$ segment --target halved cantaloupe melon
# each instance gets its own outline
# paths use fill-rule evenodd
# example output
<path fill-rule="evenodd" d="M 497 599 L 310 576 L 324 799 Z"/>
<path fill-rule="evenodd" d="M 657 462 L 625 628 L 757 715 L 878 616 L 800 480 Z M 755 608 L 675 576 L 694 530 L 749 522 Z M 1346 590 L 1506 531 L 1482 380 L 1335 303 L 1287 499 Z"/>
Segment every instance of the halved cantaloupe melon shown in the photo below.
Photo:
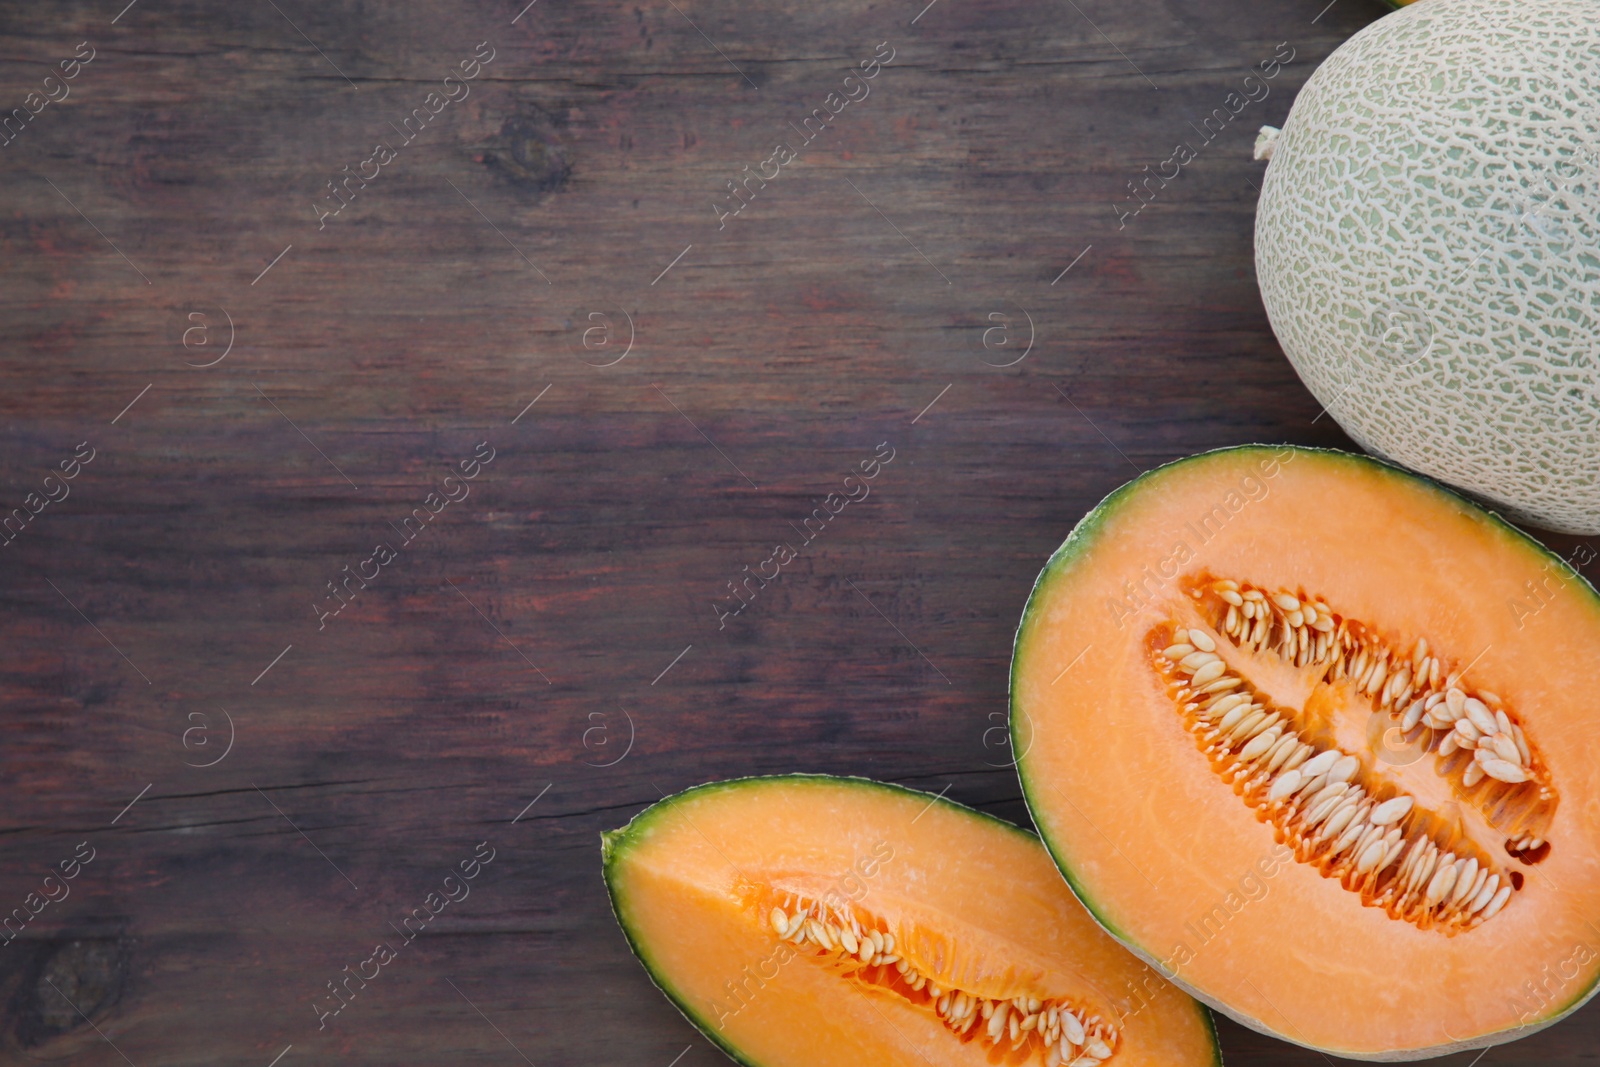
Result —
<path fill-rule="evenodd" d="M 703 785 L 655 805 L 603 839 L 604 871 L 618 921 L 652 978 L 694 1024 L 736 1060 L 761 1067 L 1047 1064 L 1183 1067 L 1221 1063 L 1206 1011 L 1107 938 L 1069 892 L 1035 836 L 939 797 L 858 779 L 797 775 Z"/>
<path fill-rule="evenodd" d="M 1436 485 L 1364 457 L 1323 450 L 1253 446 L 1195 456 L 1148 473 L 1110 496 L 1075 529 L 1039 577 L 1017 634 L 1012 673 L 1012 728 L 1026 799 L 1047 845 L 1077 894 L 1113 935 L 1197 996 L 1248 1026 L 1298 1043 L 1355 1058 L 1408 1059 L 1507 1041 L 1555 1021 L 1589 998 L 1600 975 L 1600 752 L 1593 679 L 1600 677 L 1600 597 L 1572 568 L 1502 521 Z"/>

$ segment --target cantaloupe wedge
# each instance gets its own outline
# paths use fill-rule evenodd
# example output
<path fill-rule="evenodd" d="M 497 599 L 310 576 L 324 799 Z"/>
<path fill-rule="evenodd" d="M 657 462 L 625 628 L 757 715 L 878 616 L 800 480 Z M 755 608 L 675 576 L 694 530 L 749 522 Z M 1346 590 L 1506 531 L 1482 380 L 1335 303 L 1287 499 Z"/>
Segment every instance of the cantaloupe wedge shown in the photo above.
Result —
<path fill-rule="evenodd" d="M 1507 1041 L 1559 1020 L 1595 992 L 1600 960 L 1600 597 L 1570 566 L 1504 522 L 1438 486 L 1364 457 L 1323 450 L 1253 446 L 1204 454 L 1150 472 L 1110 496 L 1075 529 L 1040 576 L 1015 639 L 1011 725 L 1026 797 L 1044 840 L 1079 897 L 1118 939 L 1206 1002 L 1259 1031 L 1351 1058 L 1410 1059 Z"/>
<path fill-rule="evenodd" d="M 1196 1067 L 1221 1063 L 1206 1012 L 1106 936 L 1072 896 L 1036 836 L 933 795 L 856 779 L 796 775 L 703 785 L 655 805 L 603 839 L 604 871 L 618 921 L 648 973 L 691 1022 L 737 1061 L 762 1067 L 865 1067 L 1025 1064 L 1133 1067 Z"/>

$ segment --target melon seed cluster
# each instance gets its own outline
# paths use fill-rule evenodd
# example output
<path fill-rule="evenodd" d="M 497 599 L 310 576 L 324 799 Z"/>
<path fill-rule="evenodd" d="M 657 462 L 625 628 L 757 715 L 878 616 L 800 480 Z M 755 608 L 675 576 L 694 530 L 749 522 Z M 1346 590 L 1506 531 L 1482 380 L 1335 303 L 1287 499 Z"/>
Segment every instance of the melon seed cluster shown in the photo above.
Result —
<path fill-rule="evenodd" d="M 1452 933 L 1476 926 L 1497 914 L 1509 900 L 1514 887 L 1489 869 L 1488 859 L 1440 848 L 1416 811 L 1414 797 L 1400 793 L 1380 799 L 1371 784 L 1357 781 L 1361 760 L 1334 747 L 1319 748 L 1300 737 L 1290 709 L 1274 708 L 1218 657 L 1214 639 L 1198 628 L 1176 630 L 1160 657 L 1182 681 L 1178 695 L 1190 727 L 1215 767 L 1243 798 L 1273 822 L 1300 861 L 1313 865 L 1394 918 Z"/>
<path fill-rule="evenodd" d="M 1446 673 L 1438 654 L 1431 654 L 1426 638 L 1419 638 L 1409 656 L 1393 651 L 1357 622 L 1336 616 L 1325 603 L 1224 580 L 1210 583 L 1210 591 L 1219 603 L 1220 630 L 1241 648 L 1255 653 L 1266 649 L 1297 666 L 1330 664 L 1328 680 L 1354 679 L 1356 691 L 1373 699 L 1377 710 L 1389 712 L 1409 738 L 1420 724 L 1433 731 L 1425 743 L 1443 759 L 1465 749 L 1473 755 L 1452 760 L 1442 769 L 1468 791 L 1488 779 L 1513 786 L 1534 781 L 1536 791 L 1518 791 L 1518 804 L 1504 805 L 1505 796 L 1492 797 L 1499 814 L 1513 815 L 1519 823 L 1547 824 L 1554 808 L 1554 795 L 1519 724 L 1512 720 L 1496 695 L 1487 691 L 1469 693 L 1461 687 L 1459 673 Z M 1533 852 L 1545 845 L 1538 833 L 1518 824 L 1507 841 L 1510 852 Z"/>
<path fill-rule="evenodd" d="M 767 922 L 778 936 L 800 946 L 811 944 L 833 960 L 863 968 L 886 968 L 875 976 L 879 984 L 889 985 L 911 1000 L 929 1005 L 948 1029 L 959 1036 L 970 1034 L 987 1047 L 1012 1051 L 1028 1048 L 1030 1053 L 1051 1067 L 1096 1067 L 1111 1058 L 1118 1038 L 1114 1027 L 1059 998 L 1046 1001 L 1028 997 L 996 1000 L 941 986 L 895 953 L 896 938 L 872 916 L 864 923 L 851 909 L 831 910 L 813 902 L 785 900 L 784 906 L 771 908 Z"/>

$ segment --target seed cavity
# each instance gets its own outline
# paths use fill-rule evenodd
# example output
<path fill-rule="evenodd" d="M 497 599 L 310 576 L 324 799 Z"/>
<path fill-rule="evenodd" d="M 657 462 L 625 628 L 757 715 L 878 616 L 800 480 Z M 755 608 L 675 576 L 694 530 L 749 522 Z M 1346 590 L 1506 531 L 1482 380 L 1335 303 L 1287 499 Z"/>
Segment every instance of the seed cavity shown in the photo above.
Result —
<path fill-rule="evenodd" d="M 836 905 L 789 894 L 766 912 L 766 923 L 775 936 L 804 950 L 812 961 L 838 968 L 840 976 L 887 989 L 933 1013 L 949 1031 L 963 1041 L 975 1041 L 990 1052 L 991 1063 L 1001 1056 L 1008 1065 L 1041 1062 L 1047 1067 L 1095 1067 L 1113 1058 L 1119 1039 L 1118 1029 L 1084 1006 L 1062 998 L 1043 1000 L 1028 996 L 994 1000 L 965 990 L 943 987 L 895 952 L 897 940 L 885 921 L 854 905 Z"/>
<path fill-rule="evenodd" d="M 1324 682 L 1353 681 L 1356 692 L 1371 699 L 1374 710 L 1388 713 L 1410 744 L 1419 742 L 1439 758 L 1437 769 L 1442 776 L 1453 779 L 1495 828 L 1506 834 L 1506 850 L 1524 863 L 1537 863 L 1549 854 L 1546 834 L 1559 800 L 1548 772 L 1513 711 L 1493 692 L 1468 690 L 1461 675 L 1425 638 L 1418 638 L 1408 654 L 1380 636 L 1373 626 L 1339 615 L 1320 600 L 1282 590 L 1272 591 L 1232 581 L 1202 579 L 1190 589 L 1219 632 L 1236 647 L 1251 654 L 1268 652 L 1297 667 L 1320 668 Z M 1193 643 L 1173 641 L 1175 648 Z"/>
<path fill-rule="evenodd" d="M 1297 857 L 1396 919 L 1452 935 L 1474 928 L 1504 909 L 1522 883 L 1522 874 L 1487 855 L 1445 818 L 1417 808 L 1416 799 L 1364 769 L 1361 758 L 1313 735 L 1297 710 L 1275 705 L 1218 655 L 1218 639 L 1200 628 L 1159 628 L 1151 637 L 1156 669 L 1168 680 L 1185 722 L 1223 780 L 1275 828 Z M 1219 636 L 1250 656 L 1269 653 L 1292 666 L 1315 669 L 1322 684 L 1348 683 L 1379 712 L 1387 713 L 1410 743 L 1435 757 L 1435 769 L 1505 837 L 1504 853 L 1520 864 L 1537 863 L 1550 853 L 1547 833 L 1557 801 L 1548 771 L 1515 715 L 1494 693 L 1466 688 L 1458 670 L 1420 637 L 1408 653 L 1399 653 L 1370 626 L 1344 617 L 1320 600 L 1285 590 L 1272 591 L 1229 580 L 1201 578 L 1189 590 Z"/>

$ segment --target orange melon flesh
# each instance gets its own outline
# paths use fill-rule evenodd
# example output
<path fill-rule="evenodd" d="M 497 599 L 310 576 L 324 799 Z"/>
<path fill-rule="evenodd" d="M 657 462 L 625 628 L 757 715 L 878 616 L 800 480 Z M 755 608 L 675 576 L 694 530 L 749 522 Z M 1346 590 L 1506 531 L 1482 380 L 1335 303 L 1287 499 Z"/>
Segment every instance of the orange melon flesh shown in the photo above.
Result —
<path fill-rule="evenodd" d="M 1036 1041 L 1013 1050 L 1008 1039 L 998 1051 L 983 1038 L 983 1018 L 960 1036 L 934 1010 L 934 983 L 977 999 L 1054 998 L 1115 1031 L 1111 1066 L 1220 1064 L 1213 1031 L 1203 1008 L 1164 981 L 1106 936 L 1073 897 L 1035 836 L 932 795 L 860 780 L 799 775 L 713 783 L 659 803 L 604 838 L 605 874 L 619 923 L 652 978 L 694 1024 L 738 1061 L 767 1067 L 858 1067 L 862 1064 L 984 1065 L 1047 1063 Z M 848 963 L 810 939 L 798 945 L 779 936 L 770 919 L 774 906 L 794 917 L 804 899 L 894 935 L 894 952 L 931 983 L 918 992 L 901 982 L 895 966 Z"/>
<path fill-rule="evenodd" d="M 1078 896 L 1118 939 L 1201 999 L 1254 1029 L 1352 1059 L 1411 1059 L 1511 1040 L 1556 1021 L 1591 996 L 1600 973 L 1600 764 L 1593 692 L 1600 669 L 1600 597 L 1556 557 L 1500 520 L 1431 483 L 1363 457 L 1323 450 L 1252 446 L 1196 456 L 1146 474 L 1107 499 L 1074 530 L 1038 579 L 1017 634 L 1012 673 L 1012 728 L 1026 800 L 1047 846 Z M 1453 890 L 1430 906 L 1426 887 L 1404 895 L 1400 861 L 1371 876 L 1348 866 L 1335 878 L 1293 851 L 1291 798 L 1266 801 L 1273 778 L 1254 768 L 1224 776 L 1195 708 L 1212 699 L 1160 648 L 1188 626 L 1204 631 L 1230 674 L 1243 675 L 1262 700 L 1298 713 L 1291 723 L 1357 759 L 1356 779 L 1372 797 L 1410 795 L 1415 804 L 1394 828 L 1414 827 L 1520 885 L 1489 918 L 1448 911 Z M 1350 680 L 1244 646 L 1224 632 L 1214 583 L 1229 580 L 1323 604 L 1338 622 L 1410 657 L 1419 636 L 1458 687 L 1508 711 L 1531 749 L 1531 783 L 1460 785 L 1476 750 L 1440 756 L 1452 731 L 1416 726 L 1408 747 L 1399 708 L 1381 709 Z"/>

